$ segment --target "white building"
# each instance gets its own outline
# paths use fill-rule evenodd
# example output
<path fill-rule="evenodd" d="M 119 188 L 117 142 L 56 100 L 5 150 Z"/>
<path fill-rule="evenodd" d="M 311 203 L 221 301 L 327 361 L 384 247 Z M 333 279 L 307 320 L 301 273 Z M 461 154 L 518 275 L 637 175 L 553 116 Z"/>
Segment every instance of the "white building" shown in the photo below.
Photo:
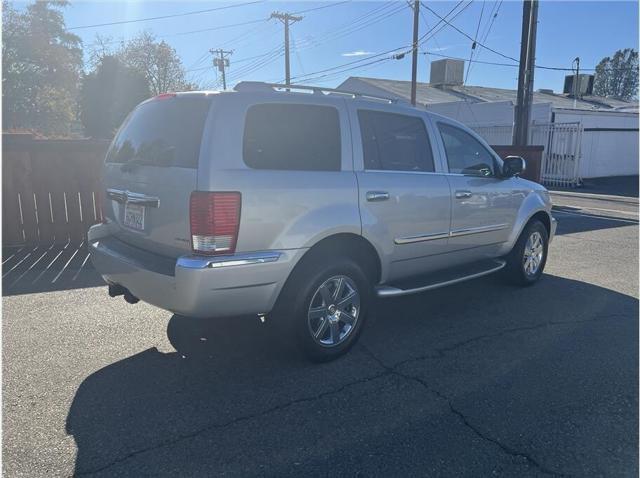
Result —
<path fill-rule="evenodd" d="M 534 93 L 531 115 L 530 144 L 540 144 L 545 145 L 546 179 L 562 176 L 570 183 L 575 184 L 583 178 L 630 175 L 638 175 L 638 103 L 611 98 L 604 98 L 586 94 L 575 100 L 568 94 L 555 93 L 550 90 L 539 90 Z M 490 144 L 499 145 L 511 144 L 516 98 L 516 90 L 462 85 L 464 62 L 457 60 L 441 60 L 432 63 L 431 83 L 417 83 L 417 103 L 432 111 L 458 120 L 479 132 Z M 410 81 L 405 81 L 359 77 L 350 77 L 337 88 L 345 90 L 389 97 L 408 102 L 410 98 Z"/>

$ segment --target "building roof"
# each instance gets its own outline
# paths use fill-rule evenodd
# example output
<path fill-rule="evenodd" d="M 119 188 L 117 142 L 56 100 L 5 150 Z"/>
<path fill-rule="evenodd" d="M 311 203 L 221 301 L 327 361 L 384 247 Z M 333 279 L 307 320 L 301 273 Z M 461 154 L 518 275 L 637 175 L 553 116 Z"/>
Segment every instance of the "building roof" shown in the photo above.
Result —
<path fill-rule="evenodd" d="M 427 83 L 418 82 L 416 89 L 416 100 L 418 104 L 428 105 L 432 104 L 454 102 L 464 100 L 471 103 L 476 103 L 506 101 L 511 101 L 515 104 L 518 91 L 514 90 L 476 86 L 464 86 L 460 85 L 441 87 L 437 87 Z M 575 102 L 574 109 L 574 99 L 564 94 L 534 92 L 533 103 L 551 103 L 554 108 L 589 110 L 603 110 L 610 111 L 614 110 L 638 112 L 638 102 L 610 98 L 591 96 L 584 96 Z M 355 82 L 361 82 L 383 91 L 392 96 L 401 99 L 410 100 L 410 91 L 411 83 L 407 81 L 362 77 L 349 77 L 343 84 L 353 88 Z"/>

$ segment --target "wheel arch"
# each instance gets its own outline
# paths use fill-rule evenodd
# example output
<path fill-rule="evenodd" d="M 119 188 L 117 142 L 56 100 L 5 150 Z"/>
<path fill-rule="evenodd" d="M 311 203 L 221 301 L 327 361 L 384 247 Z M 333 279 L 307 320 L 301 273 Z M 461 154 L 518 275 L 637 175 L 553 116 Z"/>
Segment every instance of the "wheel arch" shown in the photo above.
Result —
<path fill-rule="evenodd" d="M 322 257 L 328 254 L 344 254 L 358 262 L 371 275 L 374 285 L 380 281 L 382 270 L 382 266 L 379 254 L 371 242 L 362 236 L 354 233 L 344 232 L 333 234 L 318 241 L 302 256 L 296 265 L 291 274 L 292 275 L 298 267 L 302 267 L 311 261 Z"/>
<path fill-rule="evenodd" d="M 379 255 L 375 248 L 368 240 L 361 236 L 353 233 L 346 233 L 342 232 L 328 236 L 320 240 L 307 250 L 297 262 L 289 274 L 275 301 L 273 310 L 277 312 L 288 294 L 291 294 L 293 289 L 292 284 L 299 280 L 306 267 L 315 262 L 326 260 L 327 255 L 336 254 L 346 255 L 353 259 L 365 269 L 365 274 L 372 278 L 372 285 L 377 284 L 380 280 L 382 272 L 382 267 Z"/>
<path fill-rule="evenodd" d="M 504 252 L 505 254 L 510 252 L 515 246 L 518 240 L 525 229 L 532 221 L 539 220 L 544 225 L 548 235 L 551 236 L 551 217 L 549 212 L 544 209 L 538 209 L 531 212 L 526 218 L 519 222 L 519 227 L 514 229 L 514 231 L 508 243 L 508 247 Z"/>

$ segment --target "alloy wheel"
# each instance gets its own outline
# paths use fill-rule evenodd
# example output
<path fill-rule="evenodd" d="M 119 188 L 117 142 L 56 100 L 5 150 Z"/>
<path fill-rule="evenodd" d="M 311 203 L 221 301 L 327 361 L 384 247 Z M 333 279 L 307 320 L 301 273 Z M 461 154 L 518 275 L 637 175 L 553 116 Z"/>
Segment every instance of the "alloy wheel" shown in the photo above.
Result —
<path fill-rule="evenodd" d="M 308 327 L 314 341 L 324 347 L 334 347 L 344 342 L 355 328 L 360 314 L 360 294 L 354 281 L 346 275 L 337 275 L 328 279 L 320 285 L 313 295 L 308 312 Z"/>
<path fill-rule="evenodd" d="M 535 275 L 538 271 L 542 263 L 544 255 L 544 244 L 542 236 L 538 231 L 534 231 L 529 237 L 525 245 L 523 259 L 523 264 L 524 272 L 529 276 Z"/>

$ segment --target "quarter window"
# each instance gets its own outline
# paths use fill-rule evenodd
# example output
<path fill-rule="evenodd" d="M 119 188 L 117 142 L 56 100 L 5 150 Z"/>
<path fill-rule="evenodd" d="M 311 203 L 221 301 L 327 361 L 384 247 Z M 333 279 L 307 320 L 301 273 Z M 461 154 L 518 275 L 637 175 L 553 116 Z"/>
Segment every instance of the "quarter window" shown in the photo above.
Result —
<path fill-rule="evenodd" d="M 492 154 L 476 139 L 468 133 L 456 127 L 443 123 L 439 123 L 438 125 L 444 145 L 450 173 L 455 173 L 487 177 L 495 175 L 494 158 Z"/>
<path fill-rule="evenodd" d="M 243 159 L 249 167 L 257 169 L 287 170 L 338 171 L 341 166 L 341 148 L 339 118 L 338 112 L 334 107 L 314 105 L 292 104 L 259 104 L 251 107 L 248 111 L 246 117 L 243 144 Z"/>
<path fill-rule="evenodd" d="M 434 163 L 431 147 L 423 120 L 418 117 L 368 110 L 359 110 L 358 115 L 362 140 L 364 163 L 365 169 L 374 170 L 423 171 L 434 172 Z"/>

